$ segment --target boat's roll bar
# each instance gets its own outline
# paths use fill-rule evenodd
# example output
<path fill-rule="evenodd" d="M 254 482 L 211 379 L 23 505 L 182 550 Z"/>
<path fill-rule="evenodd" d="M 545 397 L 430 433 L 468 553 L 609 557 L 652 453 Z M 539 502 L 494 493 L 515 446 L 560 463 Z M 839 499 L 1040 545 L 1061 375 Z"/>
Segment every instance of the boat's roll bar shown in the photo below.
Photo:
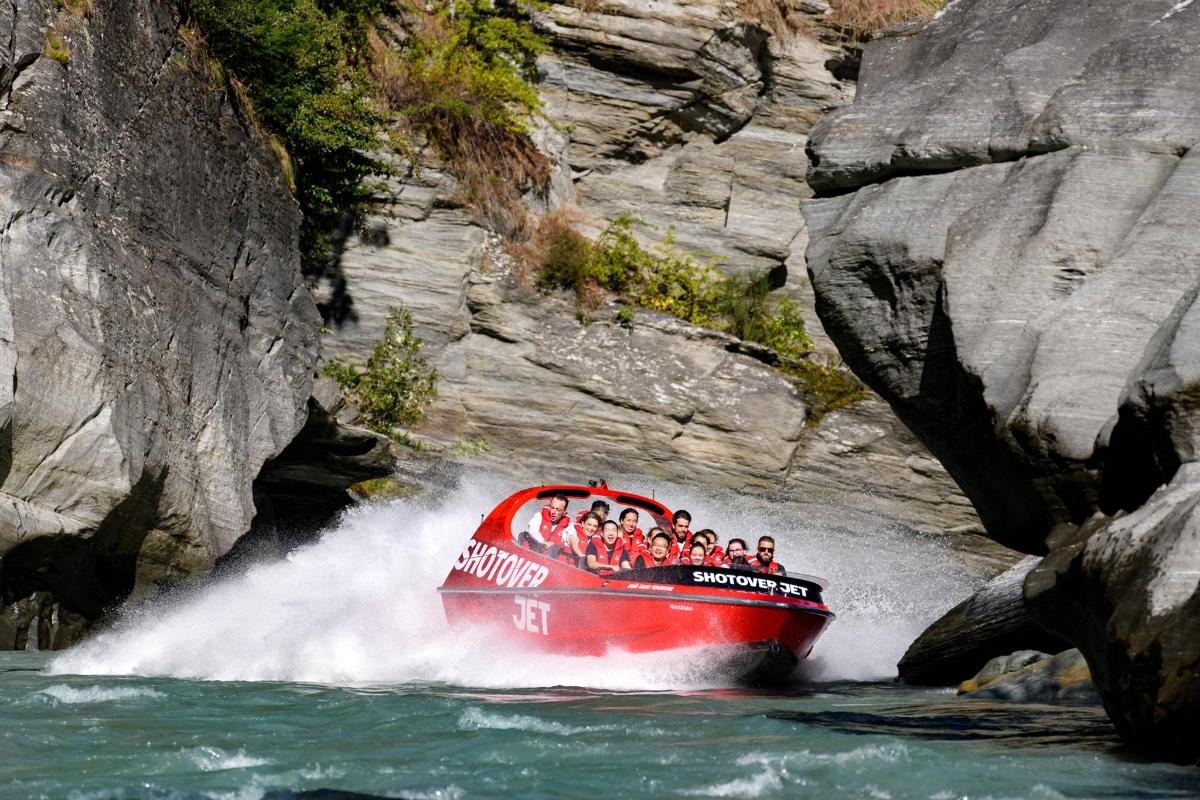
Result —
<path fill-rule="evenodd" d="M 821 592 L 824 587 L 812 579 L 761 573 L 742 569 L 681 565 L 666 567 L 656 567 L 624 571 L 610 577 L 630 581 L 732 589 L 800 599 L 819 604 L 824 603 Z"/>
<path fill-rule="evenodd" d="M 616 494 L 614 498 L 617 504 L 639 508 L 660 517 L 668 516 L 667 511 L 664 507 L 656 502 L 641 497 L 623 494 Z M 539 499 L 547 499 L 560 494 L 569 498 L 584 498 L 592 496 L 595 492 L 579 488 L 555 488 L 541 491 L 535 496 Z"/>

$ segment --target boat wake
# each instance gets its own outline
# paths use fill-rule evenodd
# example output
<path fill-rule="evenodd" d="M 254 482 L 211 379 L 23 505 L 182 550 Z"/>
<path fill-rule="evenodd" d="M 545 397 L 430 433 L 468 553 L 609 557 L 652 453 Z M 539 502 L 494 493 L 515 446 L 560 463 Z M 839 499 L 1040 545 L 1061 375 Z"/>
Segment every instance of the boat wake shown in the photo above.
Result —
<path fill-rule="evenodd" d="M 683 651 L 643 654 L 613 653 L 603 659 L 527 653 L 511 640 L 491 638 L 479 630 L 447 628 L 437 589 L 484 512 L 519 487 L 494 476 L 464 473 L 460 486 L 439 497 L 397 501 L 353 509 L 318 541 L 277 562 L 260 564 L 204 589 L 124 616 L 115 626 L 55 658 L 48 669 L 57 674 L 154 675 L 206 680 L 307 682 L 340 685 L 440 684 L 491 689 L 579 686 L 616 691 L 702 689 L 727 685 L 713 668 Z M 827 576 L 831 585 L 825 599 L 839 616 L 801 669 L 806 680 L 871 680 L 895 676 L 895 664 L 910 641 L 933 619 L 972 590 L 948 552 L 887 530 L 852 530 L 822 518 L 798 522 L 761 500 L 633 480 L 620 485 L 650 495 L 652 487 L 669 506 L 691 510 L 699 527 L 712 527 L 725 539 L 740 532 L 745 539 L 768 533 L 776 538 L 781 561 L 794 571 Z"/>

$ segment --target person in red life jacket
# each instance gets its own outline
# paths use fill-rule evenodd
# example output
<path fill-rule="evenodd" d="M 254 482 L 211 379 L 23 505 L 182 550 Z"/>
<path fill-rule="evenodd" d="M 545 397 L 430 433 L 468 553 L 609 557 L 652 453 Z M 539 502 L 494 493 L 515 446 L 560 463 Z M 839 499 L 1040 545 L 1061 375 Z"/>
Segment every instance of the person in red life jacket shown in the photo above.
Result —
<path fill-rule="evenodd" d="M 752 569 L 747 561 L 746 546 L 744 540 L 737 538 L 731 538 L 728 543 L 726 556 L 723 560 L 722 565 L 724 567 L 739 569 Z"/>
<path fill-rule="evenodd" d="M 661 528 L 654 528 L 649 532 L 650 538 L 650 547 L 637 554 L 633 560 L 632 565 L 634 569 L 669 566 L 670 537 Z"/>
<path fill-rule="evenodd" d="M 644 538 L 640 538 L 641 545 L 636 545 L 629 552 L 631 564 L 638 555 L 645 555 L 647 563 L 651 560 L 650 553 L 651 545 L 655 536 L 661 536 L 665 541 L 665 545 L 664 558 L 669 557 L 671 538 L 664 529 L 654 526 L 646 533 Z"/>
<path fill-rule="evenodd" d="M 585 552 L 587 569 L 604 577 L 624 569 L 629 569 L 630 565 L 619 534 L 620 527 L 616 521 L 608 520 L 603 523 L 601 534 L 593 536 Z"/>
<path fill-rule="evenodd" d="M 670 553 L 672 559 L 686 559 L 690 536 L 690 524 L 693 516 L 687 511 L 682 509 L 675 512 L 672 518 L 672 525 L 671 532 L 673 537 Z"/>
<path fill-rule="evenodd" d="M 707 562 L 705 550 L 705 545 L 698 541 L 691 546 L 687 560 L 685 561 L 685 565 L 698 566 L 707 566 Z"/>
<path fill-rule="evenodd" d="M 624 508 L 619 516 L 620 534 L 627 550 L 632 553 L 640 551 L 644 543 L 643 533 L 637 525 L 639 518 L 637 510 L 633 508 Z"/>
<path fill-rule="evenodd" d="M 706 546 L 707 559 L 710 565 L 717 566 L 721 564 L 724 557 L 724 553 L 722 549 L 718 544 L 718 538 L 715 532 L 710 529 L 703 529 L 692 536 L 694 538 L 701 535 L 705 538 Z"/>
<path fill-rule="evenodd" d="M 545 506 L 531 518 L 526 528 L 517 538 L 519 544 L 540 553 L 545 553 L 553 546 L 563 547 L 564 543 L 564 536 L 570 525 L 570 517 L 567 513 L 568 499 L 562 494 L 552 497 L 549 504 Z"/>
<path fill-rule="evenodd" d="M 771 536 L 764 536 L 759 539 L 756 557 L 749 559 L 749 566 L 756 572 L 761 572 L 786 576 L 786 569 L 778 562 L 774 561 L 775 541 Z"/>
<path fill-rule="evenodd" d="M 577 516 L 576 523 L 581 525 L 585 515 L 589 513 L 593 513 L 599 516 L 601 523 L 607 520 L 610 507 L 606 501 L 598 499 L 592 503 L 590 510 L 581 510 Z"/>
<path fill-rule="evenodd" d="M 589 511 L 582 516 L 582 521 L 565 535 L 566 545 L 560 552 L 558 559 L 562 561 L 582 568 L 585 562 L 586 549 L 590 541 L 600 529 L 603 521 L 597 514 Z"/>

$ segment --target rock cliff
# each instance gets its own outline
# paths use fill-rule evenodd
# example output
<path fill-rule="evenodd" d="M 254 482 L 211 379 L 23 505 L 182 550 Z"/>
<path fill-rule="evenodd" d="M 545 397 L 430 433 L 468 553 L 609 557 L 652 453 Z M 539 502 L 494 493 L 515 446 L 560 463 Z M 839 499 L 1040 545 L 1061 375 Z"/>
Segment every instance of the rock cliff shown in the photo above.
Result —
<path fill-rule="evenodd" d="M 639 312 L 624 324 L 605 306 L 585 325 L 565 298 L 545 298 L 523 290 L 503 249 L 456 204 L 454 180 L 435 166 L 396 183 L 380 200 L 364 234 L 350 240 L 336 277 L 321 286 L 326 303 L 351 298 L 350 312 L 322 342 L 326 357 L 361 363 L 382 331 L 389 304 L 411 308 L 428 357 L 439 372 L 439 398 L 417 435 L 435 449 L 483 443 L 491 452 L 476 457 L 533 480 L 643 474 L 771 493 L 835 509 L 863 529 L 893 523 L 933 533 L 949 531 L 979 574 L 994 574 L 999 549 L 975 535 L 977 517 L 944 471 L 874 396 L 808 426 L 808 411 L 789 380 L 768 365 L 768 354 L 757 346 L 653 313 Z M 808 128 L 826 110 L 847 100 L 853 86 L 830 72 L 845 52 L 821 38 L 823 3 L 779 3 L 796 14 L 792 25 L 748 19 L 731 0 L 673 0 L 655 4 L 618 0 L 589 13 L 561 3 L 538 19 L 553 48 L 539 61 L 540 89 L 555 128 L 541 132 L 543 146 L 556 165 L 548 196 L 530 202 L 566 209 L 592 233 L 623 211 L 649 222 L 647 242 L 659 241 L 673 225 L 681 247 L 719 257 L 722 270 L 741 275 L 769 275 L 779 290 L 812 306 L 802 258 L 807 237 L 798 204 L 808 195 L 803 154 Z M 835 352 L 810 312 L 811 332 L 822 352 Z"/>
<path fill-rule="evenodd" d="M 22 646 L 34 618 L 41 618 L 41 644 L 64 643 L 108 606 L 157 583 L 205 570 L 247 530 L 255 513 L 251 485 L 261 466 L 285 447 L 305 422 L 320 317 L 298 273 L 298 213 L 272 149 L 260 135 L 233 87 L 217 74 L 165 0 L 22 0 L 0 8 L 0 219 L 0 561 L 0 647 Z"/>
<path fill-rule="evenodd" d="M 953 0 L 917 35 L 888 37 L 866 49 L 856 102 L 819 122 L 811 135 L 809 183 L 821 195 L 804 208 L 811 234 L 808 262 L 822 321 L 855 372 L 880 393 L 946 466 L 975 504 L 991 537 L 1030 553 L 1053 552 L 1025 581 L 1032 608 L 1045 625 L 1077 645 L 1087 658 L 1108 711 L 1127 739 L 1154 746 L 1179 746 L 1200 707 L 1200 670 L 1196 524 L 1193 517 L 1197 374 L 1195 323 L 1200 254 L 1197 140 L 1200 136 L 1200 6 L 1171 0 L 1144 3 Z"/>

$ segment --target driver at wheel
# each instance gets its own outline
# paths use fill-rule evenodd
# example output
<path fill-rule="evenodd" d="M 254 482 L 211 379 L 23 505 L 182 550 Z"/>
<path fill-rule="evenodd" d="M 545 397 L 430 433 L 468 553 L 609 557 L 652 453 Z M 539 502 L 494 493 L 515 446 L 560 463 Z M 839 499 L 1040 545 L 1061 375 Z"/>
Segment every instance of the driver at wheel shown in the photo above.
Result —
<path fill-rule="evenodd" d="M 763 536 L 758 541 L 757 553 L 755 557 L 749 559 L 748 564 L 753 571 L 786 576 L 786 571 L 782 564 L 774 560 L 775 546 L 775 540 L 769 536 Z"/>

